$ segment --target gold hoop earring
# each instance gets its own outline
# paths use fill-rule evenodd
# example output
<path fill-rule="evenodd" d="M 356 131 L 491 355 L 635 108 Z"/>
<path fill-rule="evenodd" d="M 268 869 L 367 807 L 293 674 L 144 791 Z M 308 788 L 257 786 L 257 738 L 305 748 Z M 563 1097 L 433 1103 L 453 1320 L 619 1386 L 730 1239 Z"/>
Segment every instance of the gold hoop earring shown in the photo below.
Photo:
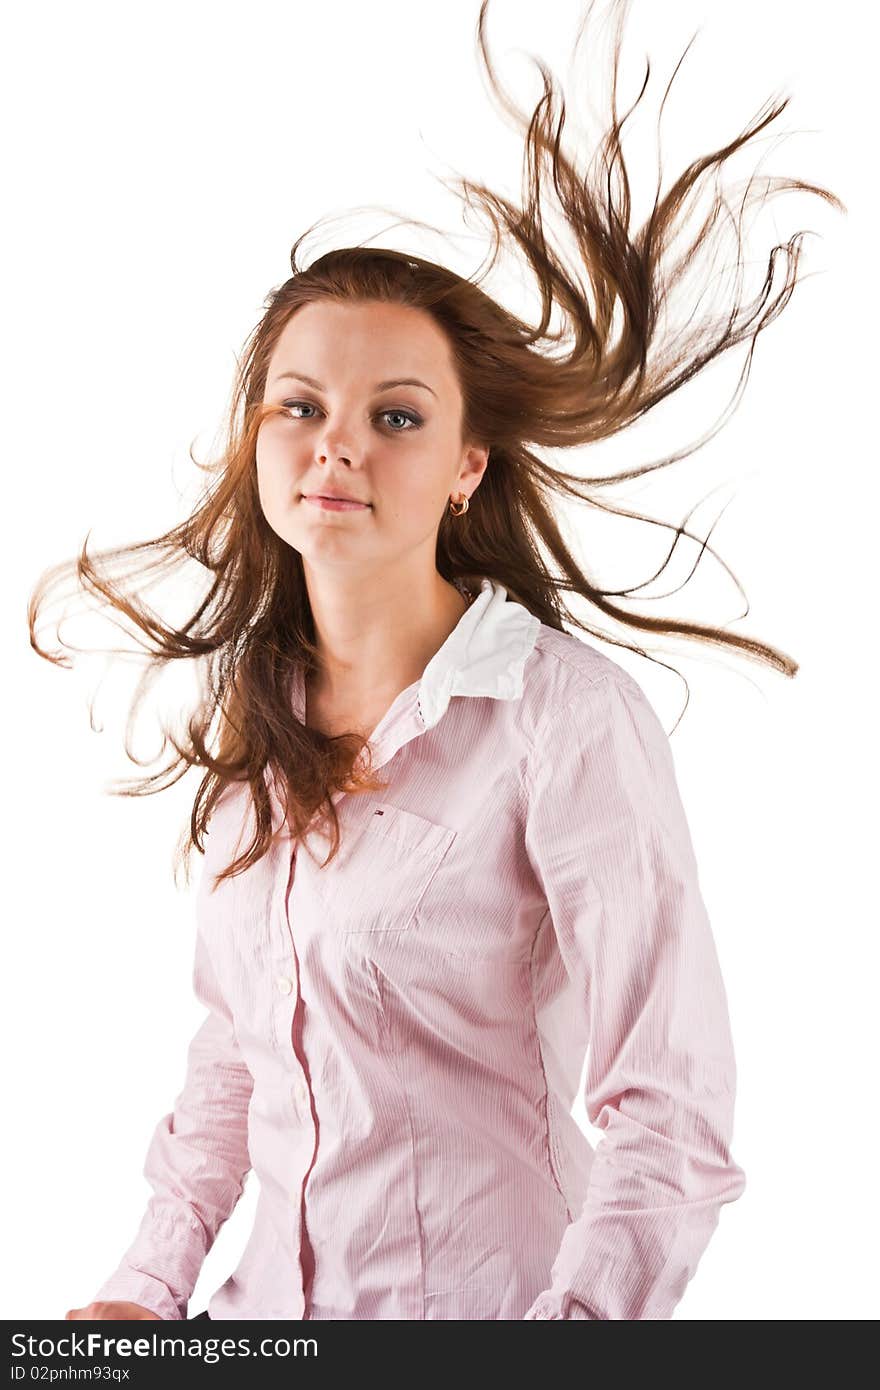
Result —
<path fill-rule="evenodd" d="M 469 504 L 469 500 L 466 495 L 460 494 L 459 496 L 460 508 L 458 511 L 450 498 L 450 512 L 456 516 L 462 515 L 468 510 Z"/>

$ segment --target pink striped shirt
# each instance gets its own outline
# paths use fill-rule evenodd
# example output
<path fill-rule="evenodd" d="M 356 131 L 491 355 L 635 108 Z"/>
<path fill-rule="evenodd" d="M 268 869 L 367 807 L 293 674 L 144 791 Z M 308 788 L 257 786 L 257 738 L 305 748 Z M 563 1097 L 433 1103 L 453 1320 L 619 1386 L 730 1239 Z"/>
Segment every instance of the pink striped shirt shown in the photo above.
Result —
<path fill-rule="evenodd" d="M 250 839 L 247 787 L 227 788 L 212 818 L 196 901 L 195 994 L 209 1012 L 190 1043 L 184 1087 L 151 1138 L 144 1171 L 153 1191 L 134 1241 L 94 1298 L 133 1300 L 167 1319 L 184 1318 L 203 1260 L 253 1170 L 260 1184 L 255 1223 L 239 1265 L 208 1302 L 213 1319 L 663 1319 L 671 1316 L 717 1224 L 721 1206 L 742 1194 L 746 1174 L 730 1157 L 736 1072 L 726 997 L 666 733 L 641 687 L 620 665 L 581 638 L 544 625 L 488 578 L 420 679 L 399 694 L 371 735 L 375 766 L 392 785 L 386 793 L 336 794 L 343 848 L 326 870 L 319 869 L 329 842 L 313 833 L 294 848 L 273 795 L 278 834 L 268 855 L 211 895 L 212 874 Z M 586 1058 L 583 1099 L 590 1123 L 604 1133 L 594 1149 L 571 1114 Z M 301 671 L 292 692 L 299 716 L 305 711 Z"/>

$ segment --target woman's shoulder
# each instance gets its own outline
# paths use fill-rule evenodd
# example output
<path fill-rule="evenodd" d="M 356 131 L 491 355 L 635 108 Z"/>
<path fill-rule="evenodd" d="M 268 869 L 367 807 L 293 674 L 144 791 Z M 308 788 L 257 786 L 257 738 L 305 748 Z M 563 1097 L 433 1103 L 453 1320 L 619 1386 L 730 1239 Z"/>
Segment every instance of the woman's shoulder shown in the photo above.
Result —
<path fill-rule="evenodd" d="M 547 757 L 564 759 L 587 747 L 613 747 L 618 757 L 649 758 L 653 766 L 671 770 L 669 739 L 658 712 L 643 686 L 623 665 L 588 639 L 541 624 L 524 676 L 520 727 L 529 743 L 535 767 Z"/>
<path fill-rule="evenodd" d="M 644 695 L 638 683 L 625 667 L 585 637 L 554 628 L 541 622 L 532 652 L 524 671 L 524 694 L 535 711 L 544 713 L 568 707 L 580 699 L 588 699 L 591 688 L 609 680 Z"/>

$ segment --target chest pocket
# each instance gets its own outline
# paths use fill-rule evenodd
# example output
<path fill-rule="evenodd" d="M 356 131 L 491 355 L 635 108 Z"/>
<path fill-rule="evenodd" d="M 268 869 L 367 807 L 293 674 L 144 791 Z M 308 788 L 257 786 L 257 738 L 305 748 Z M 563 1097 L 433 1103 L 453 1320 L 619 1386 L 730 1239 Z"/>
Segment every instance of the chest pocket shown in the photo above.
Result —
<path fill-rule="evenodd" d="M 404 931 L 411 926 L 423 897 L 455 838 L 457 832 L 388 803 L 378 803 L 373 809 L 365 827 L 341 862 L 334 861 L 318 875 L 319 890 L 332 916 L 334 927 L 343 933 Z"/>

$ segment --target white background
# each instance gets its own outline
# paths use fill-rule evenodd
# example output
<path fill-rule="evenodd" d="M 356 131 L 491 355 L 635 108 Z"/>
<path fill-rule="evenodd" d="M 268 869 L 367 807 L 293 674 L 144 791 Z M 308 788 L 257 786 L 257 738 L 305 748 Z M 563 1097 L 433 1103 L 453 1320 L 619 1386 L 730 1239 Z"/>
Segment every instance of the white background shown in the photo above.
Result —
<path fill-rule="evenodd" d="M 61 671 L 30 651 L 25 605 L 41 571 L 79 550 L 149 538 L 179 521 L 201 478 L 187 456 L 212 457 L 237 354 L 270 289 L 288 277 L 290 244 L 317 217 L 366 206 L 424 219 L 460 240 L 427 244 L 379 210 L 328 232 L 319 249 L 367 237 L 476 270 L 486 249 L 439 178 L 462 173 L 518 195 L 520 143 L 486 97 L 474 48 L 478 0 L 431 6 L 402 1 L 132 5 L 22 5 L 7 14 L 0 96 L 5 140 L 3 605 L 7 747 L 3 1040 L 5 1117 L 2 1317 L 53 1319 L 89 1302 L 134 1235 L 149 1193 L 140 1171 L 151 1131 L 182 1085 L 186 1044 L 203 1016 L 190 991 L 194 901 L 172 883 L 171 854 L 198 784 L 195 772 L 163 795 L 136 800 L 107 795 L 108 782 L 140 774 L 121 749 L 132 670 L 108 677 L 97 702 L 103 735 L 90 731 L 87 708 L 104 672 L 99 658 Z M 845 217 L 813 197 L 783 194 L 757 220 L 747 249 L 761 279 L 771 245 L 809 227 L 800 268 L 811 274 L 758 342 L 749 385 L 731 424 L 664 483 L 618 496 L 675 524 L 703 497 L 689 525 L 701 537 L 721 514 L 710 541 L 745 588 L 751 612 L 719 564 L 707 555 L 686 591 L 642 607 L 722 623 L 780 646 L 801 664 L 794 681 L 718 648 L 660 641 L 650 649 L 688 677 L 691 704 L 671 740 L 729 996 L 740 1081 L 733 1155 L 747 1172 L 746 1195 L 728 1207 L 675 1316 L 688 1319 L 864 1319 L 876 1317 L 877 996 L 875 658 L 873 543 L 876 532 L 876 209 L 873 184 L 876 82 L 864 8 L 851 3 L 635 1 L 628 20 L 620 109 L 636 98 L 649 53 L 652 82 L 636 116 L 631 171 L 638 209 L 654 198 L 656 108 L 678 56 L 699 28 L 662 118 L 665 179 L 737 134 L 771 95 L 792 94 L 787 112 L 733 165 L 825 183 L 849 206 Z M 538 52 L 563 79 L 582 5 L 495 2 L 488 35 L 502 79 L 530 109 L 541 90 L 525 54 Z M 601 454 L 603 468 L 649 461 L 709 430 L 732 396 L 744 348 Z M 631 524 L 594 561 L 623 585 L 648 578 L 673 534 Z M 195 1314 L 234 1267 L 250 1228 L 257 1190 L 254 1177 L 207 1259 L 189 1309 Z M 670 731 L 686 693 L 672 671 L 606 647 L 638 677 Z M 664 593 L 684 580 L 698 548 L 689 542 L 648 593 Z M 136 747 L 148 758 L 159 746 L 148 724 Z M 104 624 L 98 638 L 116 646 L 121 634 Z M 587 452 L 562 463 L 592 467 Z"/>

